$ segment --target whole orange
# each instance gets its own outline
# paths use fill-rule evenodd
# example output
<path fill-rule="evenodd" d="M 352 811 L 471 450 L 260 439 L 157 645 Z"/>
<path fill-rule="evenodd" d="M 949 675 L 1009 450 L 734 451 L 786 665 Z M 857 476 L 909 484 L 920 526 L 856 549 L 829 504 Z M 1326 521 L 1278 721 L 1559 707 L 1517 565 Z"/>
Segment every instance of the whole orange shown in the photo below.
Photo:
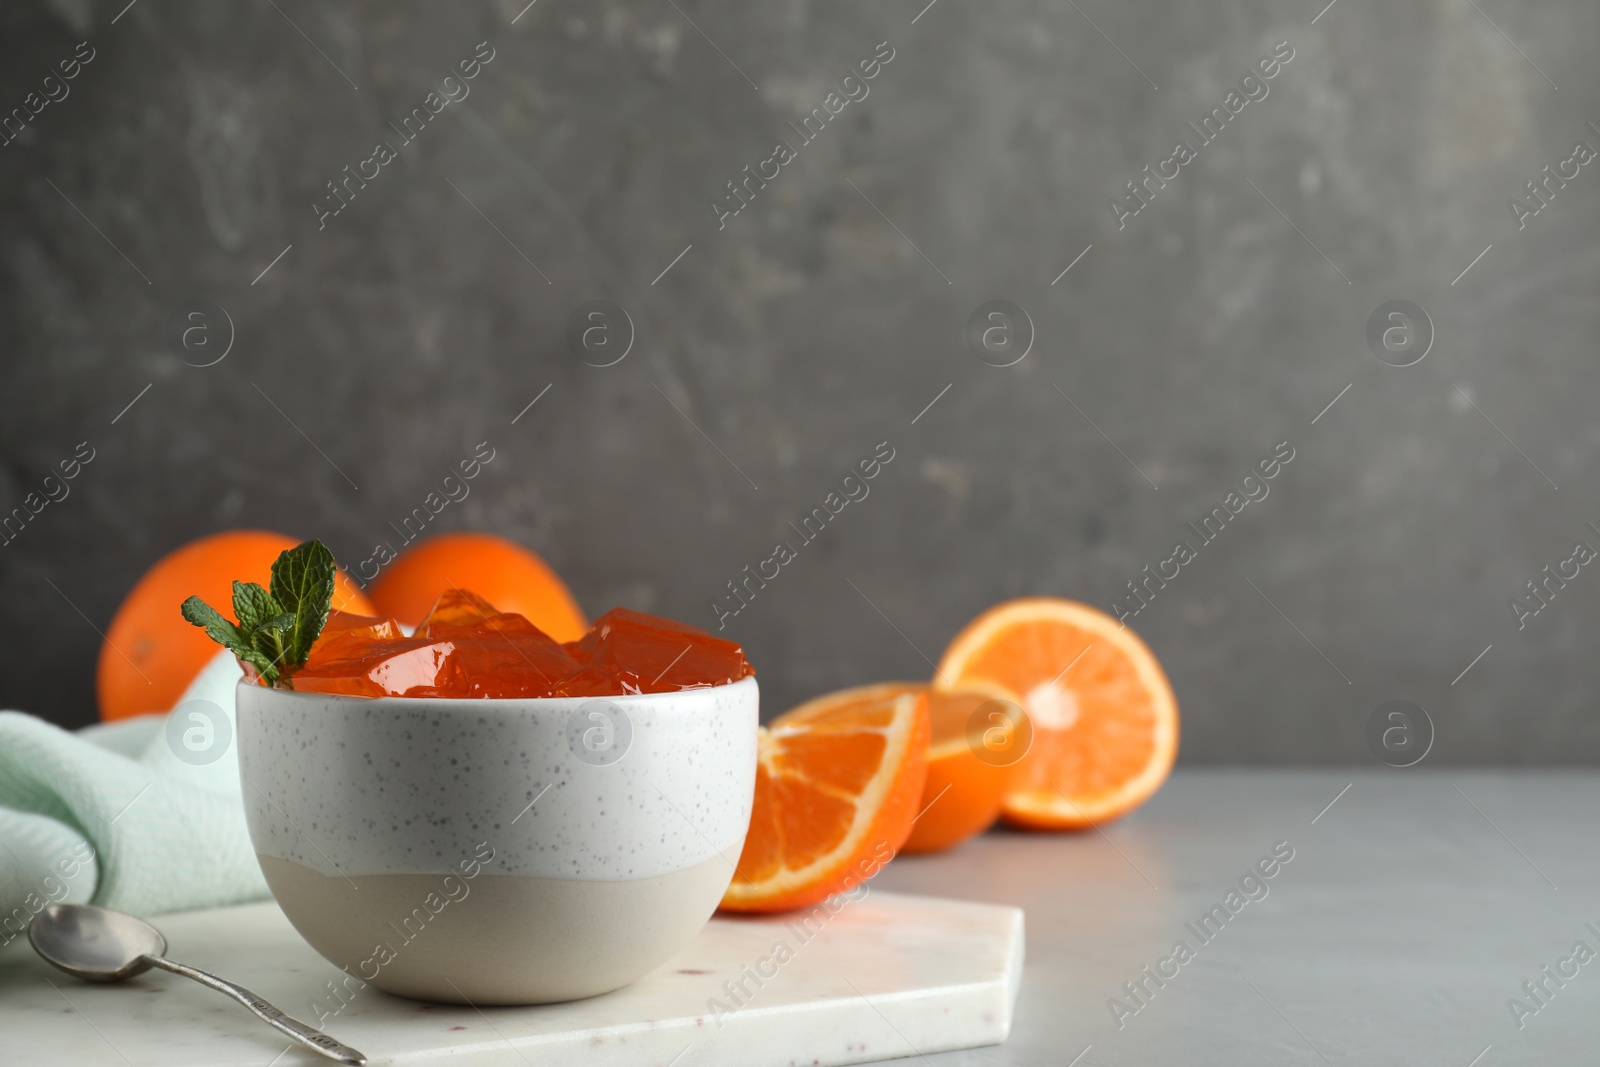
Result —
<path fill-rule="evenodd" d="M 520 614 L 557 641 L 575 641 L 587 631 L 588 622 L 564 582 L 537 554 L 507 539 L 485 533 L 462 533 L 441 534 L 400 553 L 367 589 L 379 611 L 412 628 L 420 623 L 440 594 L 452 588 L 477 593 L 503 612 Z"/>
<path fill-rule="evenodd" d="M 203 666 L 213 658 L 220 648 L 199 628 L 188 623 L 180 614 L 180 604 L 194 594 L 231 618 L 233 580 L 270 583 L 270 567 L 280 553 L 298 543 L 286 535 L 268 531 L 242 530 L 217 533 L 192 542 L 163 557 L 133 586 L 114 615 L 101 648 L 97 667 L 97 692 L 101 719 L 111 721 L 146 713 L 169 711 Z M 370 615 L 375 609 L 343 571 L 337 577 L 334 607 Z"/>

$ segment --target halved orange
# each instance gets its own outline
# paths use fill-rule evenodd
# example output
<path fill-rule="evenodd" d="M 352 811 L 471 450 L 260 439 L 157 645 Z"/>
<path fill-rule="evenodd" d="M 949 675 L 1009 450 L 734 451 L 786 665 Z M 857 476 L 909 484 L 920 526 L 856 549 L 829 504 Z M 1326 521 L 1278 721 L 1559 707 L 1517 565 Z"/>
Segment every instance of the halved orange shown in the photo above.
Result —
<path fill-rule="evenodd" d="M 729 911 L 772 912 L 805 906 L 851 889 L 877 872 L 902 847 L 916 817 L 926 775 L 930 728 L 927 698 L 918 684 L 888 683 L 835 692 L 800 705 L 762 729 L 752 821 L 734 877 L 720 907 Z"/>
<path fill-rule="evenodd" d="M 909 853 L 928 853 L 946 850 L 989 828 L 1000 816 L 1016 759 L 1011 753 L 1025 751 L 1029 723 L 1004 693 L 931 689 L 929 695 L 931 734 L 927 776 L 918 816 L 902 849 Z"/>
<path fill-rule="evenodd" d="M 937 684 L 944 688 L 982 688 L 1002 690 L 1025 711 L 1034 729 L 1031 749 L 1018 761 L 1003 807 L 1008 822 L 1044 830 L 1094 827 L 1128 812 L 1152 795 L 1167 777 L 1177 754 L 1179 726 L 1177 704 L 1169 683 L 1156 658 L 1134 632 L 1098 610 L 1076 602 L 1052 598 L 1029 598 L 1002 603 L 979 616 L 952 641 L 937 670 Z"/>

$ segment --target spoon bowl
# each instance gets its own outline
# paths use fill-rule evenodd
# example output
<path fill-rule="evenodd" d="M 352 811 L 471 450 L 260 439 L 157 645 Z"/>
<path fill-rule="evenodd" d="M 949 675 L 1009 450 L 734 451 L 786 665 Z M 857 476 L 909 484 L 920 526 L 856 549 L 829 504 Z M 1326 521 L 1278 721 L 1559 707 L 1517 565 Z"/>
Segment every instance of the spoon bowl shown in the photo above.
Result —
<path fill-rule="evenodd" d="M 29 928 L 29 938 L 38 954 L 57 968 L 80 979 L 97 982 L 112 982 L 127 979 L 149 970 L 152 965 L 147 956 L 163 956 L 168 946 L 158 930 L 134 916 L 96 906 L 75 904 L 53 904 L 41 910 Z"/>

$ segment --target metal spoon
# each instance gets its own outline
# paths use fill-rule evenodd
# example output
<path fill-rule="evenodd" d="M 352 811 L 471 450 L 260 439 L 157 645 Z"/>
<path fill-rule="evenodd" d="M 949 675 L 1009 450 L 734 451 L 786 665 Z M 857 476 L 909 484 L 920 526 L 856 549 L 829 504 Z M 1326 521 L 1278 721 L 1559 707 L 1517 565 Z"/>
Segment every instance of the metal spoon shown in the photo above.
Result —
<path fill-rule="evenodd" d="M 345 1064 L 365 1065 L 365 1055 L 290 1017 L 249 990 L 195 968 L 162 957 L 167 947 L 163 934 L 142 920 L 124 913 L 92 905 L 54 904 L 37 913 L 29 928 L 29 939 L 39 956 L 66 973 L 90 982 L 115 982 L 140 974 L 153 966 L 182 975 L 218 991 L 243 1004 L 264 1021 L 295 1040 Z"/>

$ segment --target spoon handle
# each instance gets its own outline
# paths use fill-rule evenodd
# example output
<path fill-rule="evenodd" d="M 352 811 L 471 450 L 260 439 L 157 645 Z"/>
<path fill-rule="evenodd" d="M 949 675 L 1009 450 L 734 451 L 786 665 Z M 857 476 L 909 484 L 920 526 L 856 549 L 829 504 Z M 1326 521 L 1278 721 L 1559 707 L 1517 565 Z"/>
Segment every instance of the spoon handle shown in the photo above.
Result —
<path fill-rule="evenodd" d="M 149 964 L 189 978 L 230 997 L 248 1008 L 265 1022 L 299 1042 L 329 1057 L 345 1064 L 364 1065 L 368 1061 L 362 1053 L 287 1015 L 271 1004 L 245 988 L 204 971 L 159 956 L 147 954 L 143 957 Z"/>

